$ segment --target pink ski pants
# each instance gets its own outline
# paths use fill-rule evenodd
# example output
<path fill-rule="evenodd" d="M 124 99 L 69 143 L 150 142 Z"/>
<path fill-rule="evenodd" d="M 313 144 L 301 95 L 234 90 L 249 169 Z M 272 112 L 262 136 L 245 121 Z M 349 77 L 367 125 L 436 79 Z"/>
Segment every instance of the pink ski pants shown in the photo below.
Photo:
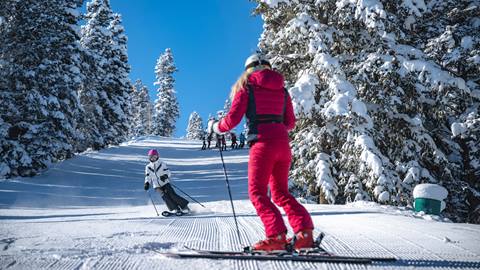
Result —
<path fill-rule="evenodd" d="M 279 234 L 287 231 L 281 213 L 274 203 L 283 208 L 288 218 L 289 223 L 294 231 L 294 233 L 307 229 L 313 229 L 313 223 L 310 215 L 307 211 L 288 191 L 288 175 L 292 156 L 288 140 L 280 139 L 275 139 L 267 141 L 259 141 L 254 143 L 250 150 L 248 169 L 248 185 L 249 197 L 264 225 L 265 231 L 267 237 L 273 237 Z M 267 190 L 268 185 L 270 187 L 271 195 L 271 199 L 268 197 Z"/>

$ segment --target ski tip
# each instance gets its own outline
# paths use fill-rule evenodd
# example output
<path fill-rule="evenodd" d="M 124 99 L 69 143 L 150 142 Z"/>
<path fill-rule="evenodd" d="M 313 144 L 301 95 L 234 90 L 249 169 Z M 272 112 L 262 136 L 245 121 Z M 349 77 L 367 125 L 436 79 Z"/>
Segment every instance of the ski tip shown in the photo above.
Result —
<path fill-rule="evenodd" d="M 314 242 L 315 246 L 315 247 L 320 248 L 321 248 L 321 244 L 323 239 L 325 236 L 326 235 L 322 232 L 320 232 L 320 233 L 317 237 Z"/>

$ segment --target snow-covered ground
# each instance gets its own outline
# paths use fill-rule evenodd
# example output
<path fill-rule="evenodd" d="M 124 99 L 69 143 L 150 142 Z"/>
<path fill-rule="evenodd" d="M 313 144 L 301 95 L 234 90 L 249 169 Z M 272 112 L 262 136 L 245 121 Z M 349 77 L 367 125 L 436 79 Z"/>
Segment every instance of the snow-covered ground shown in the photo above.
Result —
<path fill-rule="evenodd" d="M 218 269 L 409 269 L 413 267 L 424 269 L 480 269 L 480 225 L 456 224 L 431 216 L 417 215 L 408 210 L 382 206 L 372 203 L 357 203 L 344 206 L 306 204 L 314 220 L 316 232 L 325 231 L 324 248 L 339 254 L 355 256 L 393 256 L 399 258 L 398 262 L 369 265 L 323 264 L 280 262 L 266 262 L 194 259 L 170 259 L 151 251 L 152 248 L 163 250 L 180 250 L 184 245 L 195 248 L 219 250 L 239 250 L 242 245 L 250 244 L 264 237 L 262 225 L 248 199 L 247 190 L 247 171 L 248 149 L 224 152 L 242 238 L 238 241 L 218 150 L 201 151 L 199 142 L 151 137 L 96 152 L 88 152 L 54 166 L 42 175 L 32 178 L 21 178 L 0 181 L 0 269 Z M 149 198 L 143 188 L 143 177 L 146 151 L 156 147 L 173 172 L 173 183 L 206 206 L 191 204 L 194 215 L 179 217 L 157 217 Z M 160 211 L 166 209 L 158 195 L 151 193 Z"/>

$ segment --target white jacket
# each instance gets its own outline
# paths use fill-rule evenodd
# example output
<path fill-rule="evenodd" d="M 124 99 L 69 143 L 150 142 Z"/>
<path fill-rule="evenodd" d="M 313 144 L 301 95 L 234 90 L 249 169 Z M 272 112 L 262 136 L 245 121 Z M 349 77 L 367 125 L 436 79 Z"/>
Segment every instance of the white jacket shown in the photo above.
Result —
<path fill-rule="evenodd" d="M 148 183 L 155 188 L 161 187 L 170 182 L 169 181 L 169 180 L 171 173 L 167 166 L 166 165 L 162 160 L 159 159 L 155 162 L 150 162 L 146 165 L 145 170 L 145 183 L 149 182 Z M 164 175 L 168 176 L 168 178 L 162 181 L 160 177 Z"/>

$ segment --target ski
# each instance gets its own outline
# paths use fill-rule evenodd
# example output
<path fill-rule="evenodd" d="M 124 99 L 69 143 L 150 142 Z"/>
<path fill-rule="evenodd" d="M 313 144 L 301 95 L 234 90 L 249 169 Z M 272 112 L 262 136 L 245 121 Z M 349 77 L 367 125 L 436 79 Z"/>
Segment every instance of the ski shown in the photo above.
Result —
<path fill-rule="evenodd" d="M 175 258 L 222 259 L 243 260 L 276 261 L 316 262 L 344 263 L 355 264 L 369 264 L 383 262 L 391 262 L 396 261 L 396 258 L 390 257 L 363 257 L 336 255 L 327 251 L 321 247 L 321 243 L 324 237 L 324 233 L 320 233 L 320 234 L 315 241 L 315 245 L 313 248 L 297 251 L 292 248 L 296 240 L 295 236 L 291 243 L 287 246 L 285 251 L 279 251 L 269 252 L 254 250 L 250 247 L 245 247 L 243 251 L 219 251 L 195 249 L 184 245 L 185 251 L 162 251 L 153 249 L 151 250 L 166 257 Z"/>
<path fill-rule="evenodd" d="M 322 248 L 320 249 L 316 248 L 307 250 L 303 250 L 299 252 L 279 251 L 273 251 L 269 252 L 258 250 L 254 250 L 249 247 L 245 247 L 244 246 L 243 251 L 222 251 L 206 250 L 202 250 L 189 247 L 190 246 L 183 246 L 186 250 L 201 253 L 222 254 L 226 255 L 233 254 L 233 255 L 240 254 L 263 255 L 277 255 L 281 256 L 291 254 L 293 253 L 297 255 L 303 255 L 301 256 L 313 254 L 316 255 L 332 255 L 329 253 Z"/>
<path fill-rule="evenodd" d="M 363 257 L 349 256 L 337 255 L 324 250 L 323 248 L 315 248 L 301 251 L 297 252 L 277 251 L 272 252 L 258 251 L 223 251 L 203 250 L 195 249 L 185 246 L 185 248 L 193 254 L 217 255 L 222 256 L 256 256 L 281 257 L 290 258 L 294 257 L 297 258 L 299 257 L 308 259 L 312 258 L 315 260 L 322 260 L 324 259 L 330 261 L 331 257 L 333 261 L 340 261 L 342 260 L 349 261 L 361 259 L 360 261 L 371 261 L 368 263 L 377 262 L 392 262 L 398 260 L 393 257 Z"/>
<path fill-rule="evenodd" d="M 160 214 L 165 217 L 174 216 L 182 216 L 190 214 L 188 213 L 183 213 L 180 211 L 175 212 L 171 211 L 164 211 Z"/>
<path fill-rule="evenodd" d="M 371 264 L 375 261 L 370 258 L 337 256 L 333 255 L 325 256 L 310 256 L 287 254 L 271 254 L 267 253 L 263 254 L 251 253 L 246 253 L 242 252 L 238 253 L 234 252 L 221 254 L 217 253 L 211 253 L 206 251 L 198 252 L 165 252 L 155 251 L 163 256 L 173 258 L 178 258 L 217 259 L 246 260 L 269 261 L 284 261 L 307 262 L 337 263 L 360 264 Z"/>

